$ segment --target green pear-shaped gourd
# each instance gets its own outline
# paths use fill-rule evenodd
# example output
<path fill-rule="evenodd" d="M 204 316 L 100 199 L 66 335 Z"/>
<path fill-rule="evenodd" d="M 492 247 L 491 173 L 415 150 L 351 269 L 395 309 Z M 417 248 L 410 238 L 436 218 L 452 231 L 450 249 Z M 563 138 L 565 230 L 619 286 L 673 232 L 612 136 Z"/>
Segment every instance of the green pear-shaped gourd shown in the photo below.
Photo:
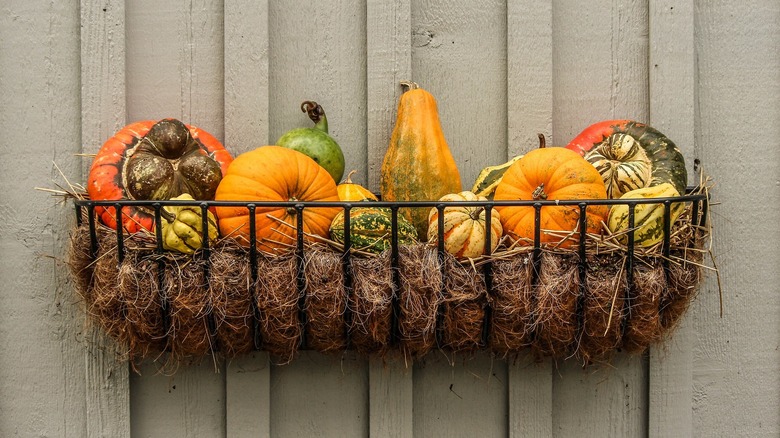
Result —
<path fill-rule="evenodd" d="M 314 101 L 304 101 L 301 105 L 301 110 L 306 113 L 315 124 L 314 128 L 298 128 L 288 131 L 277 140 L 276 145 L 298 151 L 310 157 L 321 166 L 327 170 L 337 184 L 341 181 L 345 167 L 345 161 L 343 153 L 339 145 L 328 133 L 328 122 L 323 108 Z"/>

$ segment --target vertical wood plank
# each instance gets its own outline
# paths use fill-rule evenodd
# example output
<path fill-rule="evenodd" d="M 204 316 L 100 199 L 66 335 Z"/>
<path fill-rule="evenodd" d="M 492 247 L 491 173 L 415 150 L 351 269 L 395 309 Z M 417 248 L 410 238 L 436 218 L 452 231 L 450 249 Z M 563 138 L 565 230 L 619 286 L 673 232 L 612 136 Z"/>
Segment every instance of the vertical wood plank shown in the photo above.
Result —
<path fill-rule="evenodd" d="M 394 1 L 368 0 L 366 7 L 366 30 L 367 122 L 367 180 L 369 189 L 378 192 L 380 187 L 380 170 L 395 120 L 397 103 L 401 92 L 399 81 L 411 79 L 411 0 Z M 413 370 L 399 361 L 385 361 L 374 358 L 369 361 L 369 437 L 406 437 L 413 435 Z"/>
<path fill-rule="evenodd" d="M 694 36 L 694 12 L 693 1 L 650 0 L 649 8 L 649 124 L 662 132 L 675 142 L 685 157 L 690 184 L 696 184 L 696 176 L 693 171 L 695 135 L 694 90 L 695 85 Z M 686 317 L 672 336 L 665 344 L 650 349 L 648 424 L 650 437 L 689 436 L 693 434 L 692 421 L 693 386 L 692 377 L 693 344 L 695 336 L 691 325 Z"/>
<path fill-rule="evenodd" d="M 554 132 L 552 144 L 565 144 L 588 125 L 597 121 L 616 118 L 648 119 L 648 6 L 646 1 L 624 3 L 605 0 L 585 3 L 566 0 L 553 3 Z M 644 436 L 647 432 L 647 359 L 642 357 L 619 354 L 613 360 L 611 366 L 598 366 L 583 371 L 573 360 L 561 363 L 553 374 L 553 431 L 564 436 L 586 435 L 591 436 Z"/>
<path fill-rule="evenodd" d="M 414 415 L 413 436 L 459 436 L 504 437 L 508 436 L 507 425 L 508 402 L 507 397 L 507 369 L 504 361 L 495 359 L 488 354 L 479 354 L 474 357 L 445 357 L 441 352 L 435 351 L 414 366 L 414 392 L 413 397 Z"/>
<path fill-rule="evenodd" d="M 163 3 L 143 0 L 126 3 L 127 114 L 129 120 L 157 119 L 167 117 L 176 117 L 186 123 L 194 124 L 220 138 L 224 138 L 224 54 L 223 5 L 221 1 L 182 0 Z M 214 363 L 212 357 L 205 357 L 199 365 L 182 365 L 170 379 L 170 388 L 165 384 L 167 377 L 156 375 L 158 364 L 145 362 L 140 368 L 142 374 L 132 376 L 130 381 L 131 403 L 131 430 L 141 436 L 224 436 L 226 427 L 225 384 L 223 364 Z"/>
<path fill-rule="evenodd" d="M 74 155 L 81 152 L 80 119 L 79 10 L 77 2 L 5 1 L 0 14 L 0 123 L 3 131 L 0 182 L 6 189 L 0 198 L 0 305 L 3 310 L 0 331 L 0 436 L 87 436 L 85 358 L 83 340 L 83 314 L 76 301 L 62 258 L 68 245 L 68 234 L 74 221 L 72 205 L 33 188 L 65 184 L 57 166 L 71 182 L 80 182 L 82 160 Z"/>
<path fill-rule="evenodd" d="M 138 373 L 132 373 L 130 377 L 131 393 L 130 405 L 132 436 L 149 437 L 161 436 L 173 438 L 200 437 L 225 437 L 224 382 L 219 373 L 219 368 L 209 356 L 199 362 L 183 365 L 170 375 L 161 373 L 158 364 L 147 362 L 141 365 Z"/>
<path fill-rule="evenodd" d="M 780 4 L 774 0 L 754 0 L 748 4 L 696 1 L 694 5 L 696 70 L 696 154 L 702 161 L 704 170 L 715 182 L 711 215 L 713 229 L 712 250 L 719 268 L 723 294 L 723 316 L 720 312 L 718 280 L 710 274 L 692 306 L 690 323 L 694 326 L 693 363 L 693 430 L 702 436 L 780 436 L 780 300 L 777 295 L 780 290 L 780 251 L 774 243 L 780 240 L 780 228 L 773 226 L 780 211 L 780 149 L 775 141 L 746 142 L 744 132 L 756 131 L 762 139 L 780 138 L 780 37 Z"/>
<path fill-rule="evenodd" d="M 225 29 L 225 51 L 224 55 L 225 87 L 225 146 L 234 156 L 268 143 L 269 121 L 268 94 L 269 78 L 268 64 L 269 60 L 268 1 L 226 0 L 224 13 Z M 225 369 L 226 391 L 226 436 L 231 437 L 270 436 L 270 413 L 271 409 L 270 390 L 270 366 L 268 354 L 264 352 L 257 352 L 250 355 L 230 360 Z"/>
<path fill-rule="evenodd" d="M 439 116 L 446 141 L 458 166 L 464 189 L 470 189 L 479 172 L 486 166 L 505 162 L 504 146 L 507 142 L 505 111 L 507 107 L 506 78 L 506 0 L 495 0 L 476 2 L 462 2 L 455 0 L 416 0 L 411 3 L 412 24 L 412 65 L 413 79 L 436 98 Z"/>
<path fill-rule="evenodd" d="M 506 106 L 508 147 L 507 158 L 530 151 L 538 146 L 537 133 L 543 133 L 550 140 L 552 136 L 553 100 L 553 83 L 552 4 L 529 1 L 508 1 L 507 6 L 507 102 Z M 548 359 L 536 364 L 530 357 L 522 357 L 508 365 L 509 432 L 512 437 L 531 436 L 552 436 L 553 382 L 552 362 Z"/>
<path fill-rule="evenodd" d="M 271 393 L 272 403 L 272 436 L 277 437 L 299 438 L 304 437 L 354 437 L 369 436 L 369 420 L 368 369 L 363 358 L 352 352 L 347 352 L 340 356 L 332 355 L 325 355 L 312 351 L 304 351 L 294 361 L 288 364 L 273 367 Z"/>
<path fill-rule="evenodd" d="M 83 0 L 81 4 L 81 132 L 83 153 L 96 153 L 103 143 L 126 124 L 125 61 L 125 9 L 123 1 L 111 2 Z M 130 437 L 129 365 L 117 361 L 118 356 L 112 341 L 107 338 L 100 327 L 94 326 L 88 334 L 90 346 L 86 356 L 86 380 L 87 430 L 88 436 L 105 436 Z M 86 181 L 92 159 L 84 158 L 82 165 L 83 171 L 78 181 Z"/>
<path fill-rule="evenodd" d="M 356 182 L 366 181 L 366 4 L 358 0 L 346 0 L 335 2 L 284 0 L 269 3 L 269 141 L 273 143 L 288 130 L 300 127 L 311 127 L 313 122 L 300 109 L 302 101 L 313 100 L 322 105 L 327 115 L 330 135 L 338 142 L 345 156 L 345 170 L 358 170 Z M 338 359 L 313 352 L 302 352 L 291 364 L 271 367 L 271 431 L 274 436 L 362 436 L 368 434 L 368 369 L 366 360 L 345 355 L 342 364 Z"/>
<path fill-rule="evenodd" d="M 341 147 L 345 157 L 345 174 L 353 169 L 358 171 L 355 182 L 365 182 L 366 170 L 366 4 L 358 0 L 346 0 L 334 2 L 284 0 L 269 3 L 269 26 L 269 84 L 269 140 L 272 144 L 287 131 L 295 128 L 313 126 L 311 120 L 300 109 L 302 101 L 313 100 L 322 105 L 328 118 L 329 133 Z"/>
<path fill-rule="evenodd" d="M 395 121 L 397 103 L 401 93 L 400 81 L 412 79 L 411 62 L 411 7 L 410 0 L 405 0 L 390 2 L 379 0 L 368 0 L 366 9 L 367 95 L 367 155 L 368 187 L 375 192 L 379 191 L 381 166 Z"/>
<path fill-rule="evenodd" d="M 369 437 L 404 437 L 413 436 L 413 389 L 412 368 L 407 368 L 399 361 L 384 362 L 382 359 L 372 358 L 369 363 L 369 403 L 370 429 Z"/>

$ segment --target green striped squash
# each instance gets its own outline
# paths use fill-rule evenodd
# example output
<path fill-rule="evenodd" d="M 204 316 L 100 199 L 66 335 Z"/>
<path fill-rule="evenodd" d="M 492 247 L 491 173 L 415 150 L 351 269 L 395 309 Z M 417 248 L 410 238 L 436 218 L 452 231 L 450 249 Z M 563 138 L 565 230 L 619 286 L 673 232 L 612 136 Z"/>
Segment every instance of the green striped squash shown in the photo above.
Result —
<path fill-rule="evenodd" d="M 684 158 L 679 149 L 666 135 L 647 125 L 633 120 L 605 120 L 589 126 L 573 139 L 566 147 L 579 153 L 594 165 L 602 175 L 610 198 L 615 199 L 634 189 L 656 186 L 665 183 L 671 183 L 680 195 L 686 192 L 687 172 Z"/>
<path fill-rule="evenodd" d="M 501 181 L 505 172 L 508 168 L 522 157 L 522 154 L 514 157 L 507 162 L 499 165 L 486 167 L 480 172 L 473 185 L 471 191 L 473 193 L 478 197 L 485 197 L 488 199 L 492 200 L 496 188 Z"/>
<path fill-rule="evenodd" d="M 370 207 L 358 207 L 350 210 L 350 238 L 353 249 L 375 253 L 379 253 L 391 247 L 392 215 L 390 208 Z M 399 213 L 398 218 L 398 244 L 414 244 L 417 240 L 417 234 L 415 226 Z M 336 215 L 331 224 L 330 231 L 331 239 L 339 243 L 344 244 L 344 211 L 342 210 Z"/>
<path fill-rule="evenodd" d="M 664 232 L 663 222 L 665 209 L 663 203 L 652 203 L 650 204 L 639 204 L 635 206 L 634 225 L 634 239 L 635 245 L 645 247 L 655 245 L 663 240 Z M 613 205 L 610 210 L 608 218 L 608 227 L 613 234 L 619 234 L 618 239 L 621 243 L 626 244 L 628 240 L 629 224 L 629 205 Z M 676 197 L 680 195 L 671 183 L 663 183 L 658 185 L 634 190 L 623 195 L 620 199 L 640 199 L 655 198 Z M 684 202 L 672 202 L 671 207 L 671 224 L 675 222 L 684 209 Z"/>
<path fill-rule="evenodd" d="M 652 164 L 646 152 L 632 136 L 625 134 L 614 134 L 585 154 L 584 158 L 592 164 L 600 173 L 604 181 L 609 198 L 616 199 L 633 190 L 648 187 L 652 174 Z"/>

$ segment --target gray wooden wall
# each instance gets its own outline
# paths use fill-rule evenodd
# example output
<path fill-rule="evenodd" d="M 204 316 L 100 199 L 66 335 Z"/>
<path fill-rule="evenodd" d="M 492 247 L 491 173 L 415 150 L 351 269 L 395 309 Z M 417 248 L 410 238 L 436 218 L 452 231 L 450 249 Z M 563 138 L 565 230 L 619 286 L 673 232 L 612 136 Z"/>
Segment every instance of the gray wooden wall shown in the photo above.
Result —
<path fill-rule="evenodd" d="M 780 436 L 780 232 L 777 226 L 780 206 L 780 4 L 775 0 L 726 1 L 434 0 L 308 1 L 94 0 L 68 1 L 4 0 L 0 3 L 0 292 L 0 436 L 217 437 L 268 436 Z M 93 152 L 127 121 L 174 116 L 216 134 L 235 155 L 273 141 L 287 129 L 308 123 L 297 107 L 303 99 L 315 99 L 327 109 L 332 132 L 346 152 L 348 169 L 358 169 L 357 181 L 376 189 L 402 79 L 414 79 L 437 97 L 443 126 L 467 187 L 481 168 L 534 147 L 538 131 L 562 145 L 593 121 L 625 117 L 646 121 L 678 142 L 691 168 L 695 158 L 715 180 L 712 249 L 720 269 L 724 303 L 721 319 L 716 276 L 710 276 L 673 340 L 643 357 L 618 357 L 613 366 L 583 370 L 573 363 L 495 360 L 485 355 L 452 365 L 438 352 L 412 367 L 365 360 L 349 354 L 339 359 L 306 353 L 287 366 L 273 366 L 264 352 L 225 364 L 206 360 L 170 376 L 157 374 L 155 364 L 144 364 L 137 375 L 113 358 L 110 344 L 86 325 L 61 260 L 73 220 L 72 206 L 33 189 L 64 182 L 83 182 L 90 161 L 76 155 Z"/>

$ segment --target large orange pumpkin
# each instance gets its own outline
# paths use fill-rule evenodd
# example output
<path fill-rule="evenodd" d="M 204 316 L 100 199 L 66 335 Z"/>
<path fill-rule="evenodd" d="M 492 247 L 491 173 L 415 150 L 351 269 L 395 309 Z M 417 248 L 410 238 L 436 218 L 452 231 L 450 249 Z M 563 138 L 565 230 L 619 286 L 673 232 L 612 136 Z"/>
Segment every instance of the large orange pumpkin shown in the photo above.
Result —
<path fill-rule="evenodd" d="M 256 201 L 339 201 L 336 185 L 329 173 L 309 157 L 297 151 L 277 146 L 264 146 L 237 156 L 228 169 L 216 191 L 215 200 Z M 284 252 L 294 248 L 296 239 L 297 209 L 281 207 L 257 207 L 255 212 L 255 225 L 257 249 L 273 253 Z M 246 246 L 250 243 L 249 210 L 245 207 L 217 207 L 221 234 L 235 239 Z M 308 207 L 303 210 L 303 233 L 327 237 L 329 227 L 334 217 L 341 209 L 337 207 Z"/>
<path fill-rule="evenodd" d="M 525 155 L 508 169 L 496 189 L 494 200 L 561 200 L 606 199 L 607 195 L 604 183 L 598 171 L 576 152 L 560 147 L 545 148 L 543 140 L 541 147 Z M 580 215 L 579 206 L 542 206 L 540 213 L 540 243 L 568 247 L 579 242 L 579 235 L 577 231 Z M 496 207 L 499 212 L 504 232 L 514 239 L 534 239 L 535 217 L 535 208 L 531 206 L 506 206 Z M 608 205 L 593 205 L 587 207 L 587 233 L 598 233 L 608 215 Z"/>

